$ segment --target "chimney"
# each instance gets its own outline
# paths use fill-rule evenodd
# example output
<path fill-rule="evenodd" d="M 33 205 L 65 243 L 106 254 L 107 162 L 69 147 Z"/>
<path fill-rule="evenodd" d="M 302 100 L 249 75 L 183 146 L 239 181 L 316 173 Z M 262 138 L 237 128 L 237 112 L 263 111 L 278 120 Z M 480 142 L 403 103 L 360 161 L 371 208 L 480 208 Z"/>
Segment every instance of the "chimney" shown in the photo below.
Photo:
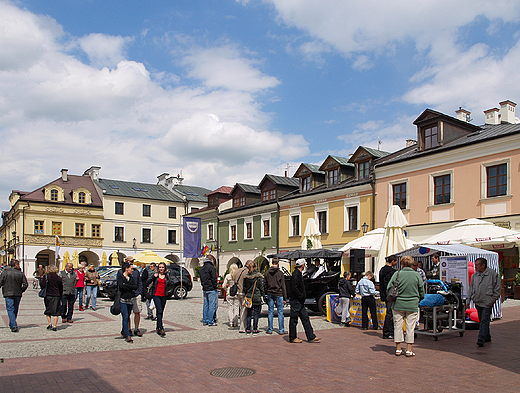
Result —
<path fill-rule="evenodd" d="M 457 119 L 461 120 L 462 121 L 467 122 L 469 123 L 471 119 L 471 112 L 468 111 L 459 107 L 459 111 L 458 109 L 455 113 L 457 114 Z"/>
<path fill-rule="evenodd" d="M 170 175 L 167 173 L 162 173 L 161 175 L 157 176 L 158 180 L 158 185 L 161 185 L 166 187 L 166 178 Z"/>
<path fill-rule="evenodd" d="M 504 123 L 515 124 L 515 110 L 516 104 L 511 101 L 507 100 L 499 103 L 501 107 L 501 122 Z"/>
<path fill-rule="evenodd" d="M 485 124 L 488 125 L 496 125 L 500 124 L 500 120 L 499 109 L 497 108 L 492 108 L 484 111 L 485 117 Z"/>
<path fill-rule="evenodd" d="M 406 147 L 409 147 L 417 143 L 417 141 L 413 139 L 407 139 L 406 142 Z"/>
<path fill-rule="evenodd" d="M 67 182 L 68 180 L 68 169 L 61 169 L 61 175 L 62 181 Z"/>
<path fill-rule="evenodd" d="M 98 180 L 99 178 L 99 174 L 101 167 L 97 166 L 91 166 L 90 168 L 86 170 L 83 174 L 83 176 L 91 176 L 89 177 L 93 180 Z"/>

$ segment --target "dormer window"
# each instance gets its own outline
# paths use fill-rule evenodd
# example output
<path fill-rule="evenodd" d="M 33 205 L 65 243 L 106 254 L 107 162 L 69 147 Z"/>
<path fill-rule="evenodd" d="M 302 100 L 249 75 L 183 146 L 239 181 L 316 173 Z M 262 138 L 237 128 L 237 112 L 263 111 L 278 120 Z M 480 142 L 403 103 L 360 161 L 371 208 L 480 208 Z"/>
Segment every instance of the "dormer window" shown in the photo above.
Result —
<path fill-rule="evenodd" d="M 331 187 L 329 186 L 337 185 L 339 182 L 339 169 L 337 168 L 330 170 L 327 173 L 328 186 Z"/>
<path fill-rule="evenodd" d="M 244 197 L 233 198 L 233 206 L 234 208 L 241 207 L 245 206 L 246 198 Z"/>
<path fill-rule="evenodd" d="M 360 162 L 358 165 L 358 179 L 364 179 L 369 177 L 370 169 L 370 161 L 366 161 L 364 162 Z"/>
<path fill-rule="evenodd" d="M 429 127 L 423 129 L 423 136 L 424 134 L 423 145 L 425 150 L 438 146 L 438 129 L 437 125 Z"/>
<path fill-rule="evenodd" d="M 311 187 L 311 176 L 308 176 L 301 178 L 301 182 L 302 192 L 305 192 L 310 191 Z"/>
<path fill-rule="evenodd" d="M 85 204 L 86 198 L 86 196 L 84 192 L 80 192 L 78 195 L 78 202 L 81 204 Z"/>
<path fill-rule="evenodd" d="M 50 196 L 50 200 L 53 201 L 58 201 L 58 191 L 54 189 L 52 191 L 51 189 Z"/>

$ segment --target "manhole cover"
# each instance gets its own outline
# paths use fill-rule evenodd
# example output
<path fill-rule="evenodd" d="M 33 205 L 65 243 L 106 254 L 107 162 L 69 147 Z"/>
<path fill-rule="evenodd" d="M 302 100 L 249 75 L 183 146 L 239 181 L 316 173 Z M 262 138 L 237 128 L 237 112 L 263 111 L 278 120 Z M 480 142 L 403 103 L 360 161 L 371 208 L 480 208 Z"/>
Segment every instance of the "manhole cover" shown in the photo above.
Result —
<path fill-rule="evenodd" d="M 253 369 L 238 367 L 228 367 L 224 368 L 215 369 L 210 372 L 210 375 L 217 377 L 226 378 L 233 378 L 244 377 L 253 375 L 257 372 Z"/>

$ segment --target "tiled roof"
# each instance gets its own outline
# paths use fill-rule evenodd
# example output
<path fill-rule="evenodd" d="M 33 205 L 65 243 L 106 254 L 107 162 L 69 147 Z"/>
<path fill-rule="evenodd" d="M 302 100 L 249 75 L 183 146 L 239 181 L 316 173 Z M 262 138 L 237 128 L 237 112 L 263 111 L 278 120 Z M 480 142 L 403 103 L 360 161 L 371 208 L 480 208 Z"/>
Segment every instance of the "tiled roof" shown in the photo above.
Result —
<path fill-rule="evenodd" d="M 245 193 L 256 194 L 260 194 L 260 189 L 256 186 L 242 183 L 238 183 L 234 186 L 241 188 Z"/>
<path fill-rule="evenodd" d="M 340 165 L 350 166 L 354 166 L 353 164 L 348 162 L 348 158 L 336 156 L 332 156 L 332 154 L 330 157 L 337 161 Z"/>
<path fill-rule="evenodd" d="M 187 201 L 202 202 L 207 202 L 208 200 L 206 195 L 212 191 L 202 187 L 195 186 L 181 185 L 176 185 L 172 187 L 172 191 L 177 192 L 182 197 L 186 196 Z"/>
<path fill-rule="evenodd" d="M 288 200 L 300 197 L 328 192 L 339 189 L 348 188 L 371 183 L 371 179 L 369 178 L 358 180 L 354 177 L 353 177 L 336 185 L 329 187 L 325 184 L 319 186 L 310 191 L 302 192 L 298 190 L 296 191 L 281 197 L 280 200 Z"/>
<path fill-rule="evenodd" d="M 182 198 L 171 192 L 165 187 L 161 185 L 145 183 L 106 179 L 98 179 L 97 183 L 104 191 L 104 195 L 105 195 L 140 198 L 166 201 L 183 202 Z"/>
<path fill-rule="evenodd" d="M 210 192 L 206 195 L 211 195 L 219 193 L 226 194 L 230 194 L 233 189 L 233 187 L 226 186 L 222 186 L 218 188 L 217 189 Z"/>
<path fill-rule="evenodd" d="M 268 178 L 274 183 L 278 185 L 282 185 L 294 187 L 299 187 L 299 179 L 297 178 L 281 176 L 280 176 L 268 174 L 264 177 Z"/>
<path fill-rule="evenodd" d="M 371 148 L 363 146 L 360 146 L 373 156 L 377 158 L 383 157 L 391 153 L 387 152 Z"/>

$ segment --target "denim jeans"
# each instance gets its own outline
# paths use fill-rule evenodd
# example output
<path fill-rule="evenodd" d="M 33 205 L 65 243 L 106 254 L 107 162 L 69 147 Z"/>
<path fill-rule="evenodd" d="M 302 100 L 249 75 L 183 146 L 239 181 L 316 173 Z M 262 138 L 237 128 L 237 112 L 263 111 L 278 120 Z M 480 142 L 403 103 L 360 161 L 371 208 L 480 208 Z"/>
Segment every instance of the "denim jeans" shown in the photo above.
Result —
<path fill-rule="evenodd" d="M 267 294 L 268 314 L 268 327 L 267 331 L 272 332 L 273 328 L 274 308 L 276 303 L 279 329 L 280 334 L 284 332 L 284 322 L 283 305 L 284 307 L 283 300 L 283 296 L 278 296 Z"/>
<path fill-rule="evenodd" d="M 132 311 L 132 309 L 133 305 L 120 302 L 120 306 L 121 304 L 122 325 L 122 331 L 125 336 L 126 337 L 130 336 L 129 327 L 129 317 Z"/>
<path fill-rule="evenodd" d="M 78 299 L 78 295 L 79 297 L 79 306 L 83 306 L 83 299 L 84 287 L 76 287 L 75 296 L 74 302 L 75 301 Z"/>
<path fill-rule="evenodd" d="M 214 319 L 216 308 L 216 304 L 218 301 L 218 294 L 217 290 L 211 290 L 209 291 L 203 291 L 204 304 L 203 305 L 203 324 L 213 325 L 215 323 Z"/>
<path fill-rule="evenodd" d="M 92 307 L 95 308 L 96 308 L 96 302 L 98 286 L 94 286 L 88 285 L 86 286 L 87 290 L 86 293 L 87 291 L 86 303 L 85 308 L 88 308 L 90 302 L 90 298 L 92 294 Z"/>
<path fill-rule="evenodd" d="M 153 299 L 155 305 L 157 320 L 157 326 L 156 324 L 157 329 L 164 329 L 163 322 L 163 316 L 164 310 L 166 303 L 166 296 L 155 296 L 154 294 Z"/>
<path fill-rule="evenodd" d="M 17 326 L 16 318 L 17 318 L 19 306 L 21 299 L 21 297 L 5 297 L 5 300 L 6 308 L 9 320 L 9 327 L 12 328 L 16 328 Z"/>
<path fill-rule="evenodd" d="M 71 320 L 72 320 L 74 303 L 75 301 L 75 295 L 64 295 L 62 296 L 62 300 L 61 311 L 62 319 Z"/>
<path fill-rule="evenodd" d="M 246 331 L 251 331 L 251 321 L 252 323 L 253 331 L 257 331 L 258 329 L 258 324 L 261 307 L 261 305 L 252 305 L 252 307 L 247 309 L 247 320 Z"/>
<path fill-rule="evenodd" d="M 492 307 L 487 308 L 475 305 L 478 315 L 480 323 L 479 333 L 477 341 L 485 342 L 491 340 L 490 330 L 490 326 Z"/>

